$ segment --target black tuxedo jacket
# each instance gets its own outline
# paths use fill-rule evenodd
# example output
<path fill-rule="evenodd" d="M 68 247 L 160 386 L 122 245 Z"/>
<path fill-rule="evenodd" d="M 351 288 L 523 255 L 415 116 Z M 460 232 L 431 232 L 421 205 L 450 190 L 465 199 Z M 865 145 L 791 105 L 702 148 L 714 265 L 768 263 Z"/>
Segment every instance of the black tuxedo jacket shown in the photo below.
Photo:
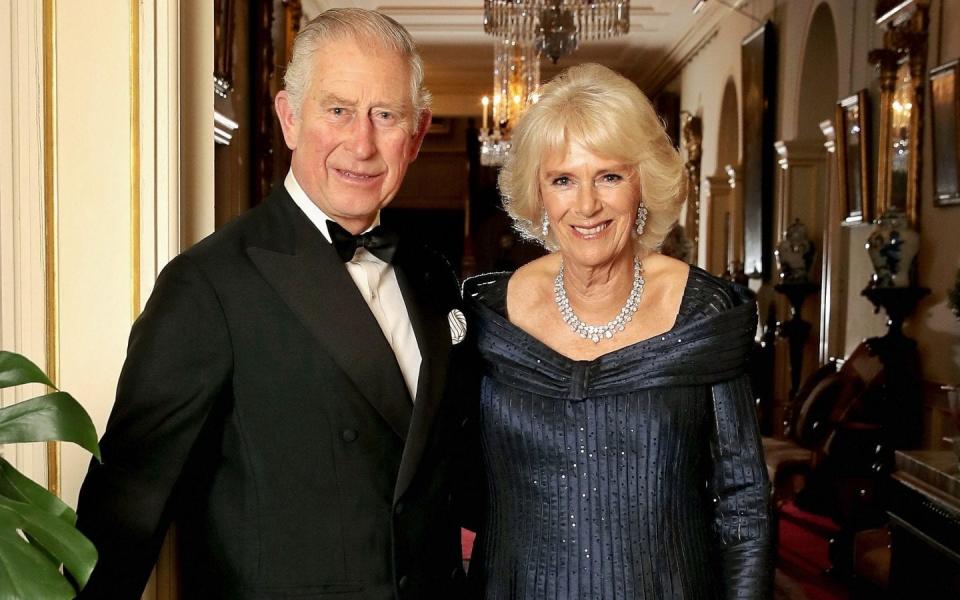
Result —
<path fill-rule="evenodd" d="M 452 507 L 457 448 L 463 417 L 451 390 L 458 380 L 447 375 L 453 364 L 448 312 L 460 306 L 459 288 L 447 262 L 424 247 L 401 242 L 394 263 L 422 356 L 417 397 L 412 403 L 393 352 L 335 250 L 280 187 L 267 201 L 173 260 L 162 272 L 144 312 L 133 327 L 115 405 L 101 443 L 104 464 L 93 463 L 80 493 L 78 526 L 97 546 L 101 559 L 82 597 L 139 598 L 171 519 L 178 522 L 183 596 L 193 598 L 458 598 L 462 579 L 459 526 Z"/>

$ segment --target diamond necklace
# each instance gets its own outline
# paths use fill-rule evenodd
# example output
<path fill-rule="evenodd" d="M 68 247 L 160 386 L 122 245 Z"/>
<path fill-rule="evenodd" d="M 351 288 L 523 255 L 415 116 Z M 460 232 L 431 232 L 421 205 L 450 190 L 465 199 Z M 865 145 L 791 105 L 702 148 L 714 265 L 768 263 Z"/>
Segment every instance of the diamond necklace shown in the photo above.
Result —
<path fill-rule="evenodd" d="M 597 344 L 602 339 L 611 339 L 615 333 L 623 331 L 628 322 L 632 321 L 632 315 L 637 311 L 643 291 L 644 281 L 642 274 L 642 261 L 634 255 L 633 266 L 633 285 L 625 304 L 614 319 L 603 325 L 590 325 L 583 323 L 573 310 L 569 303 L 564 284 L 564 265 L 562 257 L 558 274 L 554 283 L 555 301 L 563 319 L 574 333 Z"/>

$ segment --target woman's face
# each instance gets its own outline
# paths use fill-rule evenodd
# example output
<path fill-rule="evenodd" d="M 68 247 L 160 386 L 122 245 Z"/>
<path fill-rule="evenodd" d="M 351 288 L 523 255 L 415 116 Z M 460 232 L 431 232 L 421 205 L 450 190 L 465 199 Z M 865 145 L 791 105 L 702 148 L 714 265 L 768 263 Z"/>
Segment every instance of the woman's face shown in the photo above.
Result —
<path fill-rule="evenodd" d="M 546 155 L 541 163 L 538 178 L 541 198 L 550 222 L 550 228 L 559 250 L 567 263 L 587 267 L 604 266 L 626 253 L 633 252 L 631 233 L 635 226 L 640 194 L 639 178 L 631 165 L 620 160 L 597 155 L 576 142 L 571 142 L 562 150 Z"/>

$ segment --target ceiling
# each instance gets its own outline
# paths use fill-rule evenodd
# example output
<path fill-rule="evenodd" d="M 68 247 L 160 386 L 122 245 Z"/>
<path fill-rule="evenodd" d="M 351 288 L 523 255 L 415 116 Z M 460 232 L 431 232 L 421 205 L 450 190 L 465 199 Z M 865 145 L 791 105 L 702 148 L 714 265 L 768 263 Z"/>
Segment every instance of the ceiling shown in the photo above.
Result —
<path fill-rule="evenodd" d="M 434 95 L 434 113 L 441 115 L 467 115 L 480 113 L 479 97 L 491 94 L 492 83 L 493 38 L 483 32 L 483 0 L 357 0 L 351 5 L 380 11 L 392 17 L 407 28 L 416 40 L 425 64 L 427 86 Z M 632 79 L 649 94 L 656 93 L 670 81 L 682 66 L 712 35 L 730 9 L 711 1 L 696 16 L 691 12 L 695 0 L 632 0 L 630 9 L 631 21 L 629 35 L 607 40 L 582 42 L 576 52 L 553 65 L 546 59 L 542 60 L 541 79 L 545 82 L 562 69 L 581 62 L 596 62 L 614 69 Z M 346 4 L 327 0 L 303 0 L 304 18 L 312 18 L 327 8 Z"/>

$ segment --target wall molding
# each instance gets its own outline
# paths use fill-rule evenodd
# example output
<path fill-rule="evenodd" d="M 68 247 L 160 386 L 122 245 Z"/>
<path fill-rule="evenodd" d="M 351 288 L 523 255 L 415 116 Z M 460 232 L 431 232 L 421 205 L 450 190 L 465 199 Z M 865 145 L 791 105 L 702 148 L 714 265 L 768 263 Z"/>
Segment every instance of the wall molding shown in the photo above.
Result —
<path fill-rule="evenodd" d="M 45 225 L 44 203 L 47 177 L 44 148 L 44 61 L 45 55 L 44 4 L 30 0 L 13 0 L 0 6 L 0 37 L 11 41 L 0 48 L 0 136 L 4 141 L 0 145 L 0 347 L 23 354 L 51 373 L 51 378 L 56 381 L 55 344 L 50 343 L 47 332 L 51 314 L 47 304 Z M 47 478 L 51 466 L 56 466 L 56 446 L 39 443 L 10 445 L 6 449 L 6 458 L 31 478 L 57 492 L 57 477 Z M 8 405 L 45 392 L 44 386 L 32 385 L 3 390 L 0 394 L 0 405 Z"/>

